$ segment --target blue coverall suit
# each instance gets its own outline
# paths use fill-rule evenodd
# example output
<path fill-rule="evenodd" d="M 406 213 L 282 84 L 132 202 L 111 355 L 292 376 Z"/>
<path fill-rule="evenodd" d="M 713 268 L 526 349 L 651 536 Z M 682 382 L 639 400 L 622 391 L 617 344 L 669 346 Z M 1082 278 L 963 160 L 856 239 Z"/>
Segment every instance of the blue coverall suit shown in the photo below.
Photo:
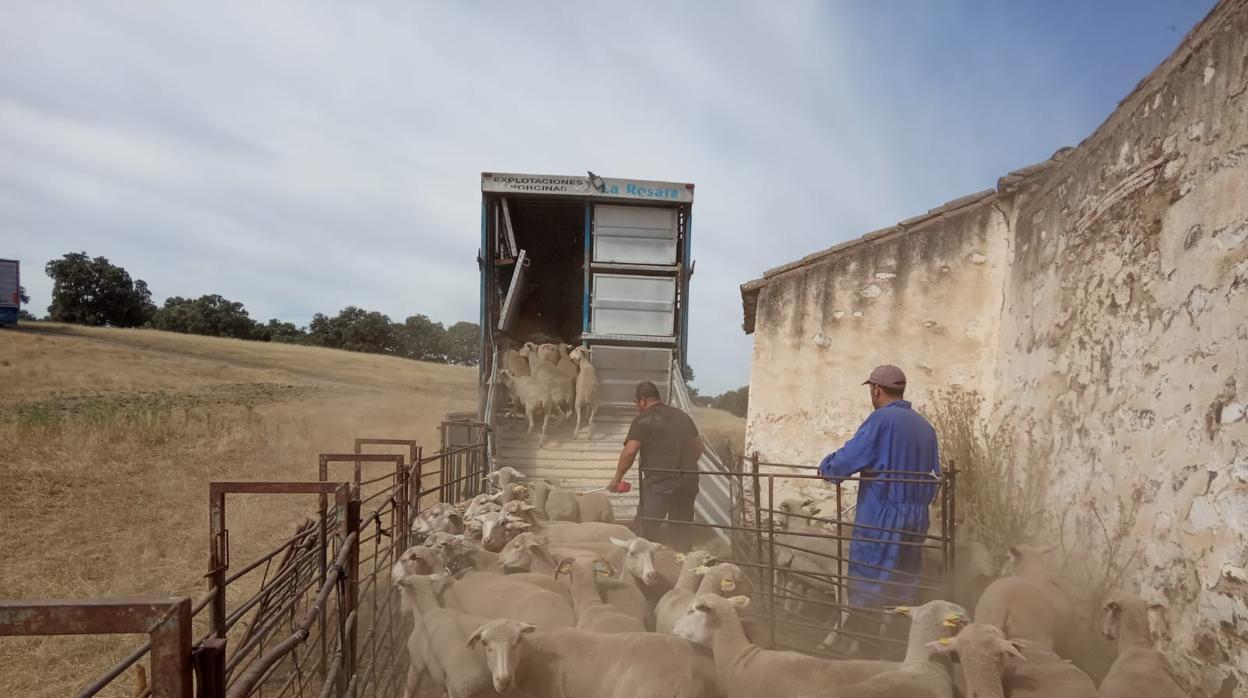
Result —
<path fill-rule="evenodd" d="M 849 553 L 849 604 L 856 607 L 873 607 L 910 604 L 916 600 L 923 550 L 916 545 L 897 545 L 899 541 L 921 544 L 929 528 L 928 508 L 938 489 L 934 476 L 931 483 L 889 481 L 898 479 L 919 480 L 940 473 L 937 439 L 934 428 L 904 400 L 899 400 L 873 411 L 850 440 L 840 449 L 824 458 L 819 467 L 820 475 L 830 480 L 839 481 L 856 473 L 860 474 L 855 521 Z"/>

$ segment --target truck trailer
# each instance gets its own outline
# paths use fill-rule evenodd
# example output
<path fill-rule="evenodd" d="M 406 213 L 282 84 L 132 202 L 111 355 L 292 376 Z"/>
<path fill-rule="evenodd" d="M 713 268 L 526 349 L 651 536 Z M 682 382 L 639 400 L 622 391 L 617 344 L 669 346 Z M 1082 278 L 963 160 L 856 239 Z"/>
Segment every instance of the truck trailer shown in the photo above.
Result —
<path fill-rule="evenodd" d="M 617 456 L 634 413 L 632 395 L 638 381 L 654 381 L 666 401 L 693 414 L 687 383 L 689 298 L 692 273 L 692 232 L 694 184 L 604 177 L 593 174 L 567 176 L 484 172 L 481 176 L 480 319 L 480 420 L 490 426 L 492 468 L 512 466 L 529 476 L 554 479 L 565 486 L 582 490 L 604 486 L 613 474 Z M 502 352 L 530 342 L 586 346 L 600 379 L 602 408 L 593 434 L 574 437 L 572 423 L 553 420 L 546 445 L 525 432 L 523 421 L 502 416 L 509 398 L 497 379 Z M 709 520 L 727 521 L 729 504 L 725 477 L 703 477 L 697 510 Z M 639 493 L 636 487 L 630 495 L 614 495 L 617 517 L 632 517 Z M 702 467 L 724 469 L 709 446 Z M 628 477 L 636 483 L 636 469 Z"/>
<path fill-rule="evenodd" d="M 16 260 L 0 259 L 0 327 L 17 326 L 21 304 L 20 293 L 20 263 Z"/>

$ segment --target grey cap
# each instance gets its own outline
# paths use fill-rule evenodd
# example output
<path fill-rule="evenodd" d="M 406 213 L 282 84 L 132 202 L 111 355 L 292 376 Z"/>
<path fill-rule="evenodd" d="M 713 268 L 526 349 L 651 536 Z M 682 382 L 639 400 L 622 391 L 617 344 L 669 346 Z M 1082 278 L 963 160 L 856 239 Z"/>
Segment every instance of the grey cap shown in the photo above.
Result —
<path fill-rule="evenodd" d="M 891 365 L 882 365 L 875 368 L 863 385 L 871 384 L 892 390 L 904 390 L 907 382 L 904 372 L 898 367 Z"/>

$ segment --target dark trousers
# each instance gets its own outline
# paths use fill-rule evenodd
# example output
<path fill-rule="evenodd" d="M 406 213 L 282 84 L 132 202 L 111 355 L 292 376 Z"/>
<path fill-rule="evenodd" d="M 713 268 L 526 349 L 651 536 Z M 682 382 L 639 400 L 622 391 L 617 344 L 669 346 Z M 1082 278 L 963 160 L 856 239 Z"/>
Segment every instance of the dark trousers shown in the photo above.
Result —
<path fill-rule="evenodd" d="M 643 521 L 642 518 L 661 519 L 673 522 L 692 522 L 694 517 L 694 505 L 699 489 L 697 476 L 666 479 L 644 485 L 636 519 L 632 529 L 641 537 L 666 544 L 678 550 L 688 551 L 693 527 L 676 524 L 669 525 L 658 521 Z"/>

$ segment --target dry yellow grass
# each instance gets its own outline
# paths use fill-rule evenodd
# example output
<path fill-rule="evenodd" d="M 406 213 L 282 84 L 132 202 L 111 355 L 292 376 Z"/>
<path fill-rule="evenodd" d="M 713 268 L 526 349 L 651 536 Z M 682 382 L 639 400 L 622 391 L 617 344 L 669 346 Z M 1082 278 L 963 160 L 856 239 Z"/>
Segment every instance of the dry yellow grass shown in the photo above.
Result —
<path fill-rule="evenodd" d="M 696 407 L 694 411 L 694 417 L 704 435 L 723 459 L 733 459 L 739 457 L 744 453 L 745 433 L 745 420 L 727 411 L 706 407 Z"/>
<path fill-rule="evenodd" d="M 425 364 L 401 359 L 312 348 L 187 336 L 153 331 L 96 329 L 42 323 L 0 335 L 0 542 L 0 597 L 91 597 L 113 595 L 201 595 L 206 588 L 207 482 L 225 479 L 316 479 L 317 453 L 351 450 L 354 437 L 414 438 L 435 449 L 438 423 L 446 412 L 474 408 L 476 369 Z M 142 641 L 136 637 L 0 639 L 0 695 L 57 696 L 72 693 Z M 229 504 L 232 559 L 245 562 L 292 533 L 294 523 L 314 509 L 312 500 L 296 497 L 234 497 Z"/>

